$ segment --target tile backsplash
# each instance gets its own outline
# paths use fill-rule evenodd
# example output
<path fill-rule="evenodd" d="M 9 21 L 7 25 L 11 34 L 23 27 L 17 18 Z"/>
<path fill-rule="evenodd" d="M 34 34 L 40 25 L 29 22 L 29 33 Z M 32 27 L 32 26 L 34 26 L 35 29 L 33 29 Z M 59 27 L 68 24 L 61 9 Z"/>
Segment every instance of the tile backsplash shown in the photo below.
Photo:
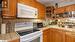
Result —
<path fill-rule="evenodd" d="M 15 28 L 26 27 L 33 26 L 33 22 L 18 22 L 20 23 L 15 23 Z"/>
<path fill-rule="evenodd" d="M 33 25 L 32 24 L 33 19 L 3 19 L 3 23 L 7 24 L 6 25 L 6 33 L 14 32 L 15 31 L 15 27 L 20 27 L 25 26 L 23 27 L 29 26 Z M 14 25 L 17 24 L 16 26 Z"/>
<path fill-rule="evenodd" d="M 15 27 L 14 23 L 15 25 L 15 20 L 7 19 L 3 19 L 3 24 L 6 24 L 6 33 L 9 33 L 14 31 L 14 25 Z"/>

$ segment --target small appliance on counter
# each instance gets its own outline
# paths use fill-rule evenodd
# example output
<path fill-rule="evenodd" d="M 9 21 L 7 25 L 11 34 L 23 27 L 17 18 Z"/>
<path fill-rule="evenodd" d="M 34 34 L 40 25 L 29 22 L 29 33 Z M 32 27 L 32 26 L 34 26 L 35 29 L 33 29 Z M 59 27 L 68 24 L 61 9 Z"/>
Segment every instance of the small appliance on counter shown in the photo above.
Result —
<path fill-rule="evenodd" d="M 43 27 L 43 23 L 41 22 L 36 22 L 34 23 L 33 24 L 33 28 L 42 28 Z"/>
<path fill-rule="evenodd" d="M 1 34 L 6 34 L 6 24 L 2 23 L 4 24 L 1 24 Z"/>

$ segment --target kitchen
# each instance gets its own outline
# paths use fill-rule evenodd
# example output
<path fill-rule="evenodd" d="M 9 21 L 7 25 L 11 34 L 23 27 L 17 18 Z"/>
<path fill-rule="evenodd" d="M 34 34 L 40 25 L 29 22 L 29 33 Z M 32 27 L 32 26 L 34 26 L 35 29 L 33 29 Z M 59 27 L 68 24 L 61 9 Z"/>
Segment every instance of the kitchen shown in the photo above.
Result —
<path fill-rule="evenodd" d="M 0 3 L 0 42 L 75 42 L 75 0 L 1 0 Z"/>

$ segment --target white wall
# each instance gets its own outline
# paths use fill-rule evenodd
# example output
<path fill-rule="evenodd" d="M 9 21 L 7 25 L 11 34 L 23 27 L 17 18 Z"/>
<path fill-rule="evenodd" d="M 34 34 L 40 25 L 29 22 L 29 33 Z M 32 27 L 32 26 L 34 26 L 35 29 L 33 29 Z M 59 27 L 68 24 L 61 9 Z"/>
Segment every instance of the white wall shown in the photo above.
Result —
<path fill-rule="evenodd" d="M 71 2 L 66 2 L 58 3 L 59 7 L 65 6 L 73 4 L 75 4 L 75 1 Z"/>

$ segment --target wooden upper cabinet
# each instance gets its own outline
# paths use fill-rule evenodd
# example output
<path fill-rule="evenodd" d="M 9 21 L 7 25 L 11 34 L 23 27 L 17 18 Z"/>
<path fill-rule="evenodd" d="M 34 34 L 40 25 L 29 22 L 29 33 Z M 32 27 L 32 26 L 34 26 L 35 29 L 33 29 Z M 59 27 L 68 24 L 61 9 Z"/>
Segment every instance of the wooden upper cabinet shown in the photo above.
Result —
<path fill-rule="evenodd" d="M 21 3 L 27 5 L 34 7 L 35 5 L 35 0 L 18 0 L 18 3 Z"/>
<path fill-rule="evenodd" d="M 13 1 L 9 0 L 9 12 L 10 16 L 16 16 L 17 12 L 16 10 L 17 6 L 17 0 L 11 0 Z"/>
<path fill-rule="evenodd" d="M 7 7 L 3 7 L 2 11 L 4 12 L 2 13 L 3 18 L 15 18 L 17 13 L 16 13 L 17 0 L 6 0 L 6 5 Z M 4 1 L 3 1 L 4 2 Z M 4 3 L 3 3 L 4 4 Z"/>
<path fill-rule="evenodd" d="M 73 5 L 64 6 L 64 7 L 57 8 L 54 10 L 54 14 L 58 14 L 71 11 L 75 11 L 75 4 L 71 4 Z"/>
<path fill-rule="evenodd" d="M 39 10 L 38 17 L 40 19 L 45 19 L 45 12 L 46 14 L 45 6 L 38 6 L 40 7 L 37 6 Z"/>
<path fill-rule="evenodd" d="M 73 11 L 75 11 L 75 4 L 67 6 L 66 7 L 66 12 Z"/>
<path fill-rule="evenodd" d="M 65 7 L 62 7 L 58 8 L 54 10 L 54 14 L 58 14 L 66 12 L 65 11 Z"/>

